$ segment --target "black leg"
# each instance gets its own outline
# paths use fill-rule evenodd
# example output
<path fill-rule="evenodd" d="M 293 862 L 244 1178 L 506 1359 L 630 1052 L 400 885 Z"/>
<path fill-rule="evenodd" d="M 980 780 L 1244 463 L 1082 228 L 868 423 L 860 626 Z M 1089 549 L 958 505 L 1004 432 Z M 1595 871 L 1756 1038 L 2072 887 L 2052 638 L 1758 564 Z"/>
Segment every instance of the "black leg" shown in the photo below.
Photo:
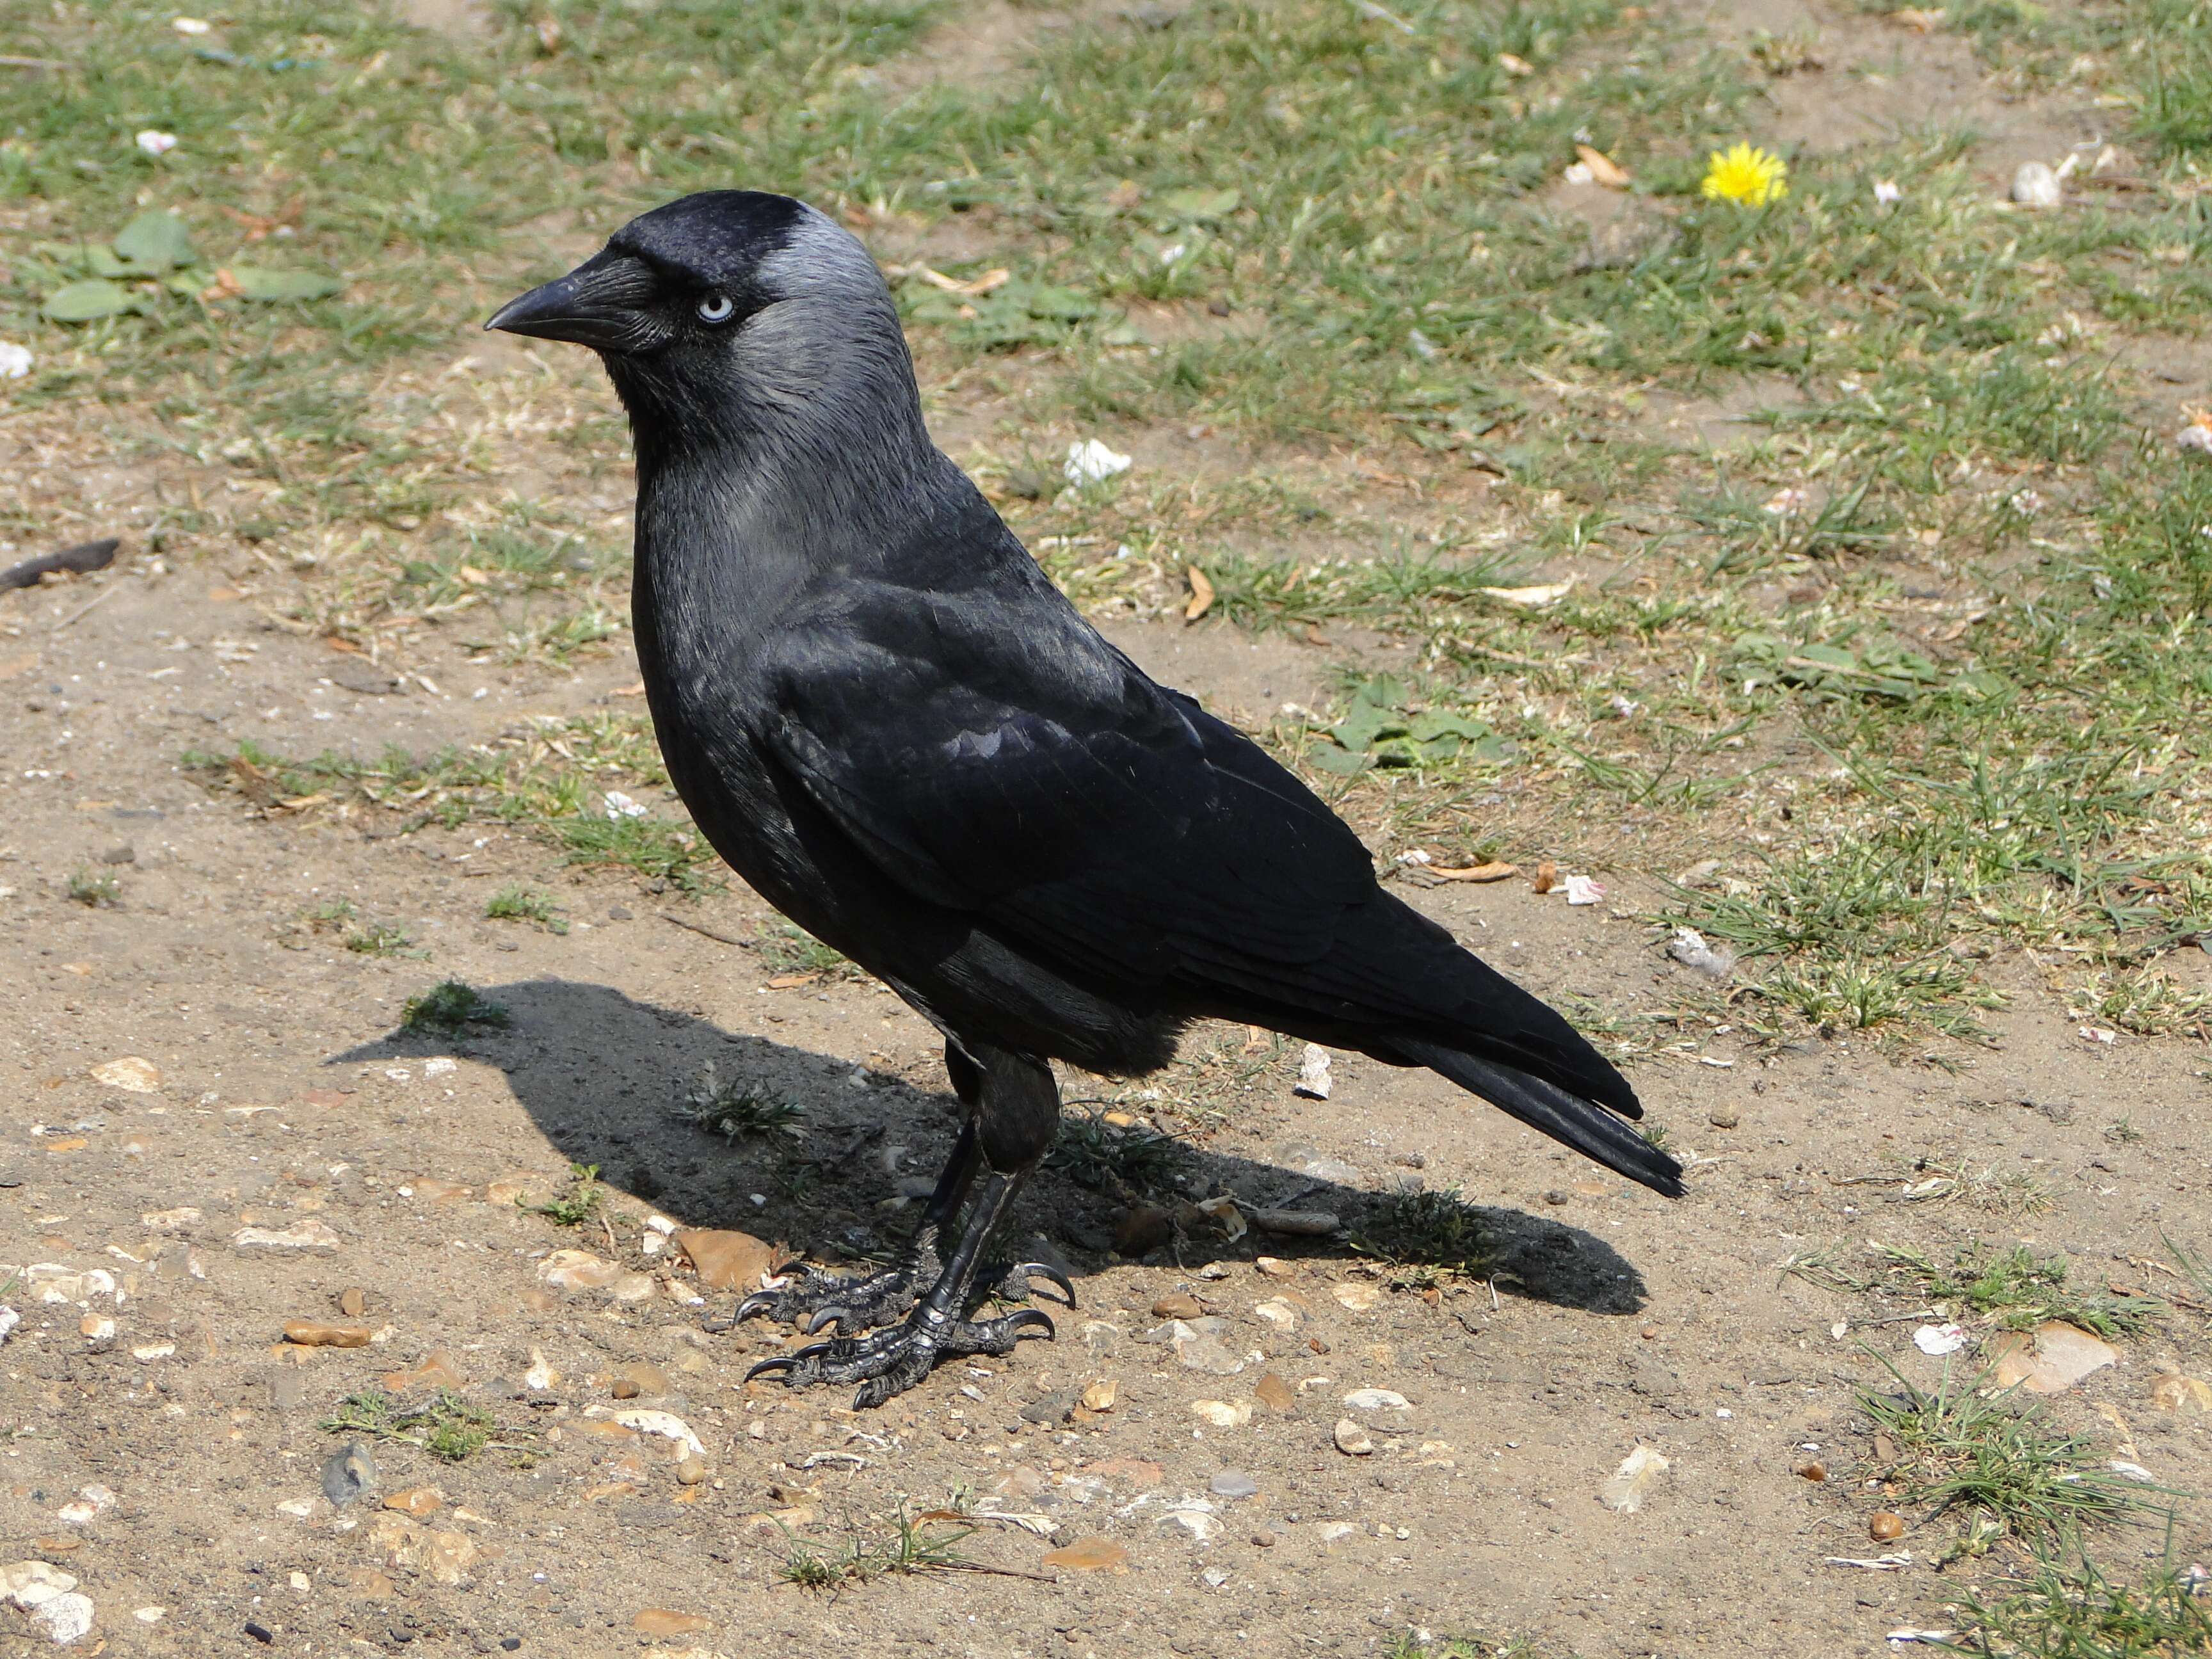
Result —
<path fill-rule="evenodd" d="M 788 1387 L 819 1382 L 859 1382 L 855 1409 L 878 1405 L 921 1382 L 940 1358 L 977 1354 L 1006 1355 L 1026 1335 L 1055 1334 L 1050 1318 L 1032 1308 L 988 1321 L 968 1318 L 984 1255 L 1027 1175 L 1042 1155 L 1057 1127 L 1058 1092 L 1048 1066 L 1028 1057 L 979 1046 L 972 1053 L 948 1048 L 948 1066 L 963 1100 L 972 1100 L 977 1160 L 989 1170 L 933 1285 L 901 1326 L 856 1340 L 842 1337 L 761 1362 L 747 1377 L 780 1371 Z M 1073 1291 L 1063 1276 L 1042 1264 L 1024 1263 L 1014 1273 L 1047 1278 L 1058 1285 L 1073 1306 Z M 957 1198 L 948 1203 L 939 1224 L 948 1226 Z M 953 1176 L 949 1169 L 938 1196 L 943 1196 Z"/>
<path fill-rule="evenodd" d="M 861 1276 L 810 1272 L 776 1291 L 757 1292 L 744 1298 L 720 1330 L 763 1313 L 781 1322 L 796 1323 L 804 1319 L 809 1335 L 834 1325 L 841 1336 L 890 1323 L 912 1308 L 921 1287 L 936 1280 L 944 1270 L 938 1249 L 944 1232 L 965 1200 L 982 1163 L 980 1139 L 972 1115 L 965 1123 L 922 1214 L 919 1228 L 896 1264 L 876 1274 Z"/>

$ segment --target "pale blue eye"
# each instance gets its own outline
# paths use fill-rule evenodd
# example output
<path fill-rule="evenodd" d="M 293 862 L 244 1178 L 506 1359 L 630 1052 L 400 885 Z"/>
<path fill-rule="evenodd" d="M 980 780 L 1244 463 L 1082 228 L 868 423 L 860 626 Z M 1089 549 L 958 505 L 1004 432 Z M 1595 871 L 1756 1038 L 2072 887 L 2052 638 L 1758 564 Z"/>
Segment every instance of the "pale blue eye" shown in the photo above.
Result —
<path fill-rule="evenodd" d="M 696 307 L 697 313 L 701 319 L 710 324 L 720 324 L 726 321 L 734 314 L 734 301 L 726 295 L 712 295 L 700 301 Z"/>

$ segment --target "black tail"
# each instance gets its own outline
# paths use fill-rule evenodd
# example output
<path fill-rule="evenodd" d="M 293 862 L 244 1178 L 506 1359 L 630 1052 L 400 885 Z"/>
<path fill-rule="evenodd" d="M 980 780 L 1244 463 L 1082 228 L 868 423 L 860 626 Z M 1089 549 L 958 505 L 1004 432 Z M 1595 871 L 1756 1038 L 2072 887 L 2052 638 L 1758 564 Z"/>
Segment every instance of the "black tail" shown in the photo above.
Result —
<path fill-rule="evenodd" d="M 1429 1042 L 1397 1038 L 1389 1046 L 1407 1060 L 1428 1067 L 1491 1102 L 1522 1121 L 1613 1170 L 1670 1197 L 1682 1196 L 1681 1165 L 1609 1111 L 1539 1077 L 1505 1064 Z M 1601 1066 L 1607 1063 L 1592 1050 L 1589 1058 Z"/>

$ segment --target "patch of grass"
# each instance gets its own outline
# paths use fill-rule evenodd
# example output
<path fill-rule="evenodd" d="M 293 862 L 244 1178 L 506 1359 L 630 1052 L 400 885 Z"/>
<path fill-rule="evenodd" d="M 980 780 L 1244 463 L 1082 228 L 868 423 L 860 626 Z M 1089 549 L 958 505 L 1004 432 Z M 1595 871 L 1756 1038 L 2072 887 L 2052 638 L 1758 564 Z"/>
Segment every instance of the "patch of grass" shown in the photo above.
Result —
<path fill-rule="evenodd" d="M 541 1216 L 560 1227 L 578 1227 L 599 1215 L 605 1202 L 606 1188 L 599 1182 L 599 1165 L 572 1163 L 568 1183 L 562 1191 L 542 1204 L 531 1204 L 518 1196 L 517 1206 L 524 1212 Z"/>
<path fill-rule="evenodd" d="M 2108 1337 L 2139 1334 L 2171 1310 L 2162 1301 L 2145 1297 L 2095 1292 L 2086 1296 L 2068 1288 L 2069 1269 L 2063 1256 L 2039 1256 L 2024 1245 L 2004 1249 L 1963 1247 L 1946 1267 L 1922 1253 L 1898 1246 L 1877 1246 L 1890 1273 L 1905 1275 L 1924 1300 L 1990 1317 L 2002 1328 L 2021 1331 L 2050 1320 L 2063 1320 Z"/>
<path fill-rule="evenodd" d="M 2039 1553 L 2030 1573 L 2006 1580 L 1995 1593 L 1972 1587 L 1958 1604 L 1958 1619 L 1972 1629 L 1962 1638 L 1940 1644 L 1938 1650 L 1993 1659 L 2179 1659 L 2212 1653 L 2212 1603 L 2202 1566 L 2180 1566 L 2170 1553 L 2131 1580 L 2113 1577 L 2077 1545 L 2072 1553 Z"/>
<path fill-rule="evenodd" d="M 765 967 L 776 975 L 811 975 L 831 980 L 860 978 L 862 971 L 845 956 L 788 921 L 777 919 L 763 926 L 752 945 Z"/>
<path fill-rule="evenodd" d="M 402 1007 L 401 1029 L 412 1035 L 453 1036 L 474 1026 L 504 1029 L 510 1024 L 510 1015 L 504 1006 L 486 999 L 463 981 L 446 979 L 425 993 L 409 1000 Z"/>
<path fill-rule="evenodd" d="M 378 957 L 424 956 L 428 953 L 415 950 L 413 939 L 398 926 L 383 923 L 372 923 L 349 929 L 343 936 L 342 942 L 345 949 L 356 953 Z"/>
<path fill-rule="evenodd" d="M 1133 1121 L 1119 1124 L 1109 1121 L 1104 1111 L 1064 1116 L 1056 1139 L 1045 1158 L 1046 1164 L 1091 1190 L 1117 1194 L 1140 1194 L 1153 1192 L 1170 1180 L 1189 1157 L 1189 1149 L 1183 1141 Z"/>
<path fill-rule="evenodd" d="M 1459 1187 L 1386 1195 L 1370 1206 L 1366 1218 L 1351 1240 L 1354 1248 L 1387 1265 L 1394 1287 L 1425 1290 L 1453 1279 L 1486 1277 L 1492 1239 L 1477 1209 L 1462 1200 Z"/>
<path fill-rule="evenodd" d="M 1887 1435 L 1899 1453 L 1894 1465 L 1876 1473 L 1898 1486 L 1906 1501 L 1930 1504 L 1930 1520 L 1955 1509 L 1966 1510 L 1979 1520 L 1956 1547 L 1977 1553 L 1998 1535 L 2046 1540 L 2093 1522 L 2126 1520 L 2154 1508 L 2144 1488 L 2104 1469 L 2091 1442 L 2051 1429 L 2040 1407 L 2022 1407 L 2011 1394 L 1985 1398 L 1974 1382 L 1957 1382 L 1948 1376 L 1932 1394 L 1910 1382 L 1890 1367 L 1897 1392 L 1862 1391 L 1857 1403 L 1875 1430 Z"/>
<path fill-rule="evenodd" d="M 793 1132 L 805 1115 L 805 1106 L 788 1097 L 766 1095 L 740 1079 L 722 1083 L 713 1062 L 709 1060 L 696 1083 L 675 1108 L 675 1115 L 701 1128 L 731 1139 L 781 1131 Z"/>
<path fill-rule="evenodd" d="M 486 903 L 486 919 L 526 921 L 556 935 L 567 935 L 570 927 L 550 895 L 516 884 L 500 889 Z"/>
<path fill-rule="evenodd" d="M 2208 1039 L 2207 1018 L 2212 1012 L 2212 996 L 2179 987 L 2166 972 L 2154 966 L 2095 974 L 2069 998 L 2069 1018 L 2106 1024 L 2141 1036 L 2191 1036 L 2201 1041 Z"/>
<path fill-rule="evenodd" d="M 96 871 L 81 866 L 71 872 L 67 880 L 66 895 L 72 901 L 93 908 L 118 907 L 121 900 L 120 881 L 111 872 Z"/>
<path fill-rule="evenodd" d="M 490 1413 L 449 1389 L 440 1388 L 427 1402 L 406 1409 L 382 1389 L 369 1389 L 345 1397 L 334 1414 L 319 1425 L 326 1432 L 360 1434 L 404 1442 L 447 1462 L 459 1463 L 489 1446 L 528 1456 L 535 1455 L 534 1429 L 503 1427 Z"/>
<path fill-rule="evenodd" d="M 1407 1632 L 1399 1636 L 1382 1652 L 1382 1659 L 1573 1659 L 1565 1650 L 1545 1647 L 1532 1638 L 1461 1635 L 1429 1636 L 1425 1632 Z"/>
<path fill-rule="evenodd" d="M 944 1519 L 940 1511 L 919 1518 L 909 1516 L 902 1504 L 891 1516 L 878 1525 L 849 1527 L 844 1540 L 828 1549 L 786 1531 L 790 1547 L 776 1571 L 781 1581 L 810 1590 L 828 1591 L 894 1575 L 977 1569 L 977 1565 L 959 1547 L 977 1528 Z"/>

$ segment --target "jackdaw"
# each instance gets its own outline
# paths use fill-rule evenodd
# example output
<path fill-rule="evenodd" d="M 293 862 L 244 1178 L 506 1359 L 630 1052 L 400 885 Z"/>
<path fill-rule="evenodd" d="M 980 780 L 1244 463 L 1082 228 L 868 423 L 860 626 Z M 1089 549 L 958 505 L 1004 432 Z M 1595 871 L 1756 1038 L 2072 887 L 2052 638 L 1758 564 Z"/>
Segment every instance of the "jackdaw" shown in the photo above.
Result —
<path fill-rule="evenodd" d="M 630 418 L 637 460 L 634 633 L 650 710 L 673 786 L 717 852 L 775 908 L 869 970 L 941 1031 L 964 1127 L 900 1264 L 865 1279 L 812 1273 L 738 1309 L 837 1329 L 835 1338 L 761 1364 L 791 1384 L 859 1382 L 856 1406 L 880 1405 L 951 1356 L 1003 1353 L 1054 1327 L 1037 1309 L 976 1318 L 986 1249 L 1056 1131 L 1060 1103 L 1051 1061 L 1124 1077 L 1160 1069 L 1194 1019 L 1237 1021 L 1438 1073 L 1607 1167 L 1669 1196 L 1680 1194 L 1680 1165 L 1620 1121 L 1642 1115 L 1628 1083 L 1564 1020 L 1380 885 L 1361 841 L 1289 771 L 1191 698 L 1156 684 L 1088 624 L 926 429 L 911 360 L 887 283 L 862 244 L 817 210 L 784 196 L 737 191 L 694 194 L 635 218 L 575 271 L 513 300 L 486 326 L 594 349 Z M 1024 1262 L 1010 1281 L 1047 1280 L 1073 1294 L 1050 1268 Z"/>

